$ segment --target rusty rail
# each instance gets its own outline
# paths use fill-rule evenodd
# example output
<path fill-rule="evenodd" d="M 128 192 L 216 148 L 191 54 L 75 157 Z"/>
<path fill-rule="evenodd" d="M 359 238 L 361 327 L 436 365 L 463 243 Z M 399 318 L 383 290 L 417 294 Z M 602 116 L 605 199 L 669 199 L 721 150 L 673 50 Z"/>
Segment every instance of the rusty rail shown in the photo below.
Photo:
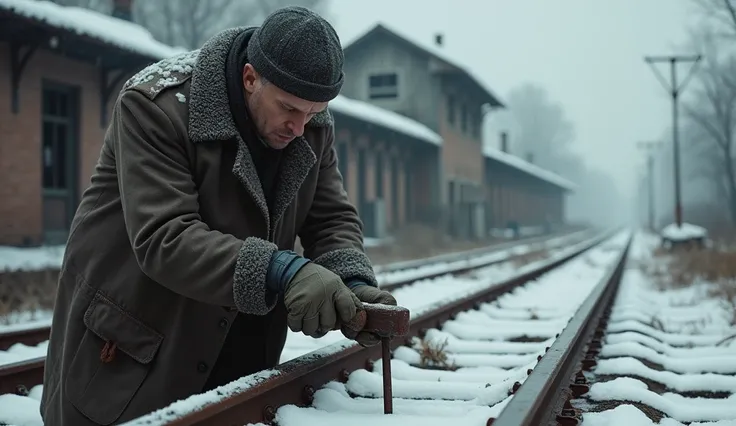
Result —
<path fill-rule="evenodd" d="M 506 258 L 494 259 L 482 264 L 470 264 L 470 258 L 449 258 L 442 260 L 439 256 L 425 263 L 412 263 L 404 269 L 383 271 L 384 273 L 395 272 L 406 269 L 407 270 L 442 262 L 463 263 L 452 268 L 429 273 L 425 273 L 420 276 L 409 278 L 398 282 L 382 284 L 381 288 L 391 291 L 410 284 L 420 280 L 432 279 L 446 275 L 457 275 L 467 273 L 475 269 L 486 267 L 513 259 L 515 255 Z M 14 344 L 19 343 L 30 345 L 36 345 L 48 339 L 50 332 L 50 326 L 37 326 L 4 333 L 0 333 L 0 351 L 6 350 Z M 591 230 L 579 230 L 566 235 L 554 235 L 544 239 L 531 238 L 527 240 L 520 240 L 512 244 L 503 244 L 491 246 L 493 248 L 477 249 L 472 252 L 476 256 L 487 255 L 498 251 L 510 249 L 517 245 L 522 245 L 546 241 L 557 238 L 572 237 L 577 235 L 584 236 Z M 472 254 L 468 251 L 467 256 Z M 0 366 L 0 370 L 5 367 Z"/>
<path fill-rule="evenodd" d="M 37 327 L 32 327 L 15 330 L 8 332 L 0 333 L 0 351 L 5 351 L 13 345 L 17 343 L 20 343 L 28 345 L 36 345 L 48 339 L 50 331 L 50 326 L 35 326 Z"/>
<path fill-rule="evenodd" d="M 333 379 L 346 382 L 350 373 L 358 369 L 371 368 L 374 360 L 382 358 L 382 346 L 378 345 L 370 348 L 363 348 L 354 343 L 334 352 L 321 354 L 308 354 L 280 365 L 269 371 L 256 374 L 260 381 L 246 389 L 225 397 L 216 403 L 209 404 L 169 421 L 165 409 L 140 418 L 140 424 L 165 424 L 175 426 L 238 424 L 269 422 L 274 420 L 277 408 L 284 405 L 307 406 L 311 404 L 315 390 Z M 426 329 L 440 326 L 443 322 L 466 310 L 477 308 L 483 303 L 491 301 L 501 295 L 558 267 L 608 239 L 613 233 L 607 233 L 593 240 L 558 258 L 549 260 L 536 269 L 526 268 L 515 277 L 454 302 L 442 306 L 411 321 L 407 337 L 424 335 Z M 392 351 L 406 342 L 393 339 L 390 344 Z M 135 419 L 130 424 L 137 424 Z"/>
<path fill-rule="evenodd" d="M 22 361 L 8 364 L 0 366 L 0 395 L 10 393 L 26 396 L 31 388 L 36 385 L 43 383 L 45 357 L 38 357 Z"/>
<path fill-rule="evenodd" d="M 580 396 L 588 391 L 588 385 L 583 372 L 592 369 L 596 363 L 595 359 L 601 347 L 600 338 L 603 334 L 613 301 L 620 284 L 632 239 L 631 235 L 615 266 L 609 270 L 605 278 L 596 286 L 552 345 L 492 424 L 498 426 L 576 425 L 581 421 L 580 414 L 569 401 Z"/>

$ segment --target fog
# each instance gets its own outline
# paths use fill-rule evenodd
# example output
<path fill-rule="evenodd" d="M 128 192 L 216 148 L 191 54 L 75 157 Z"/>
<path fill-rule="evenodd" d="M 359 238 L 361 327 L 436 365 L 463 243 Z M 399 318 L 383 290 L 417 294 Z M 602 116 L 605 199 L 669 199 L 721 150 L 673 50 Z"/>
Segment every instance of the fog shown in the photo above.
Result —
<path fill-rule="evenodd" d="M 416 39 L 431 43 L 436 34 L 443 34 L 443 50 L 461 62 L 495 92 L 506 107 L 486 114 L 483 129 L 484 144 L 499 147 L 499 132 L 507 132 L 510 152 L 555 172 L 580 185 L 566 201 L 567 219 L 602 224 L 647 223 L 648 190 L 646 152 L 640 143 L 656 141 L 653 200 L 658 228 L 675 220 L 672 145 L 672 98 L 656 74 L 669 79 L 669 63 L 647 65 L 644 56 L 704 54 L 680 97 L 681 192 L 685 221 L 719 227 L 732 227 L 736 219 L 736 190 L 731 143 L 736 111 L 736 71 L 730 48 L 736 38 L 735 0 L 434 0 L 430 1 L 408 0 L 214 0 L 210 2 L 160 0 L 135 3 L 137 20 L 162 41 L 194 49 L 218 30 L 232 25 L 257 25 L 267 13 L 287 4 L 300 4 L 316 9 L 331 21 L 345 46 L 380 21 Z M 80 5 L 105 11 L 110 0 L 56 0 L 60 3 Z M 684 62 L 677 65 L 680 83 L 689 72 L 693 63 Z"/>
<path fill-rule="evenodd" d="M 637 148 L 637 141 L 662 139 L 671 124 L 671 99 L 642 57 L 646 55 L 662 55 L 687 52 L 683 47 L 689 40 L 688 30 L 702 18 L 698 5 L 688 0 L 627 0 L 605 1 L 575 0 L 519 0 L 511 1 L 435 0 L 426 8 L 426 2 L 377 0 L 366 2 L 332 0 L 329 4 L 329 13 L 341 37 L 347 42 L 378 21 L 383 21 L 419 38 L 431 41 L 436 32 L 444 33 L 444 49 L 461 59 L 508 104 L 514 100 L 523 108 L 492 112 L 487 117 L 484 134 L 485 143 L 497 145 L 499 130 L 508 129 L 511 153 L 524 157 L 530 152 L 537 164 L 548 167 L 581 185 L 580 189 L 568 199 L 567 214 L 571 220 L 583 218 L 607 224 L 624 222 L 640 214 L 637 204 L 640 174 L 644 173 L 644 153 Z M 540 90 L 550 105 L 557 106 L 570 125 L 569 134 L 549 135 L 542 118 L 528 117 L 534 105 L 524 105 L 522 87 L 528 84 Z M 539 121 L 540 129 L 519 130 L 518 123 Z M 667 73 L 666 63 L 660 69 Z"/>

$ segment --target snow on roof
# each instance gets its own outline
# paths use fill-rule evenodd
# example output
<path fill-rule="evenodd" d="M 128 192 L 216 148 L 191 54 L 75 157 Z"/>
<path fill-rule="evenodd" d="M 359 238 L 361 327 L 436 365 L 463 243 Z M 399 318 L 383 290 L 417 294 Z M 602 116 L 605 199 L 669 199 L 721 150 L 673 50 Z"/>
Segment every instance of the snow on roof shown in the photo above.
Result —
<path fill-rule="evenodd" d="M 577 185 L 552 172 L 535 165 L 513 155 L 489 146 L 484 146 L 483 153 L 485 157 L 502 163 L 560 187 L 571 191 L 577 188 Z"/>
<path fill-rule="evenodd" d="M 498 106 L 503 106 L 499 97 L 476 75 L 472 72 L 470 67 L 466 65 L 460 60 L 440 47 L 436 45 L 409 35 L 401 31 L 387 25 L 383 22 L 379 22 L 362 34 L 356 37 L 344 45 L 344 49 L 346 49 L 370 33 L 380 28 L 390 32 L 432 55 L 456 68 L 460 69 L 465 73 L 481 87 L 486 91 L 487 95 L 498 103 Z"/>
<path fill-rule="evenodd" d="M 435 145 L 442 145 L 442 137 L 428 127 L 414 120 L 402 115 L 376 106 L 369 103 L 348 98 L 339 94 L 336 98 L 329 102 L 329 108 L 336 112 L 351 116 L 357 119 L 369 121 L 375 124 L 380 125 L 412 137 L 426 141 Z"/>
<path fill-rule="evenodd" d="M 83 8 L 62 6 L 46 1 L 22 0 L 0 0 L 0 10 L 6 10 L 24 17 L 48 24 L 48 25 L 73 32 L 79 35 L 91 37 L 125 50 L 157 60 L 184 52 L 184 49 L 172 47 L 156 41 L 149 31 L 137 24 Z"/>

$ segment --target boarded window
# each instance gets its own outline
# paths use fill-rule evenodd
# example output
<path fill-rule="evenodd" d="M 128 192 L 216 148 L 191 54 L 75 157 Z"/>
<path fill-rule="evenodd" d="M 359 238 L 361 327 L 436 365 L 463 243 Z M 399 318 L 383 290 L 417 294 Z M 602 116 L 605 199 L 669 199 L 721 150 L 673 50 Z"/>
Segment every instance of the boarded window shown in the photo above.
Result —
<path fill-rule="evenodd" d="M 396 73 L 383 73 L 381 74 L 374 74 L 369 76 L 369 99 L 383 99 L 398 98 L 398 77 Z"/>

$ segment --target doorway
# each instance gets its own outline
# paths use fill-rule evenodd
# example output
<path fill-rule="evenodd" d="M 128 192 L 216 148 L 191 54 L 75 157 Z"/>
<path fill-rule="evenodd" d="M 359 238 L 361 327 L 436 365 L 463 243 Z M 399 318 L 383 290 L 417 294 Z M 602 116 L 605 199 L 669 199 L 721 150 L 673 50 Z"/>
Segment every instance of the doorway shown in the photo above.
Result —
<path fill-rule="evenodd" d="M 42 88 L 42 144 L 41 148 L 42 184 L 43 235 L 45 244 L 62 244 L 66 242 L 71 224 L 77 205 L 77 201 L 79 134 L 79 91 L 75 87 L 44 81 Z"/>

